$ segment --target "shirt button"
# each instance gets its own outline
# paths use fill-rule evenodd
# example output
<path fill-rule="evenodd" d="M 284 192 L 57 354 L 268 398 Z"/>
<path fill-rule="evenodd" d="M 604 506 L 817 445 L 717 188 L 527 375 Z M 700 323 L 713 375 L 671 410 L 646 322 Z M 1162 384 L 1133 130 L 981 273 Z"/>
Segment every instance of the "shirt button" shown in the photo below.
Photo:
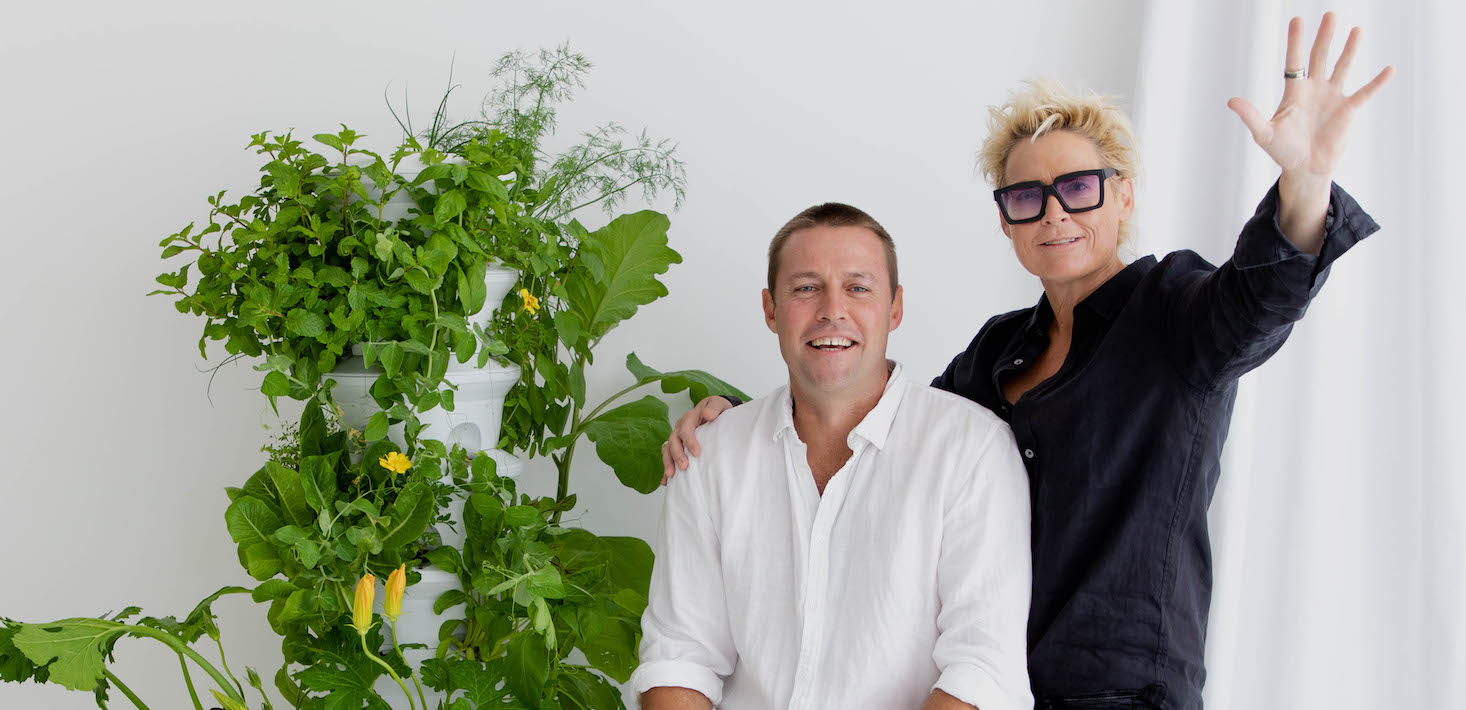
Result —
<path fill-rule="evenodd" d="M 1019 366 L 1023 364 L 1024 363 L 1024 359 L 1020 358 L 1018 358 L 1013 361 L 1014 366 Z"/>
<path fill-rule="evenodd" d="M 1025 449 L 1024 452 L 1025 457 L 1032 460 L 1035 456 L 1035 452 L 1031 449 Z"/>

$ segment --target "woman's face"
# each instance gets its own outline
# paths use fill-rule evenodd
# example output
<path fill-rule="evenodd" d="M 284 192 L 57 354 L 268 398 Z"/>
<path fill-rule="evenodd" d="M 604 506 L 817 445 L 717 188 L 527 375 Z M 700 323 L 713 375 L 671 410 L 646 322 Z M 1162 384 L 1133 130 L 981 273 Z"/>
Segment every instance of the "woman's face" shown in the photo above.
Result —
<path fill-rule="evenodd" d="M 1133 208 L 1133 186 L 1125 176 L 1114 176 L 1103 182 L 1104 202 L 1100 208 L 1070 214 L 1053 195 L 1044 195 L 1047 202 L 1043 217 L 1034 222 L 1011 224 L 998 215 L 1002 229 L 1010 239 L 1019 260 L 1026 270 L 1040 278 L 1046 287 L 1071 284 L 1096 288 L 1122 267 L 1118 254 L 1119 224 L 1131 215 Z M 1039 181 L 1049 185 L 1059 175 L 1105 167 L 1096 146 L 1088 139 L 1068 131 L 1058 130 L 1047 133 L 1034 141 L 1022 140 L 1010 151 L 1006 164 L 1004 186 L 1027 181 Z"/>

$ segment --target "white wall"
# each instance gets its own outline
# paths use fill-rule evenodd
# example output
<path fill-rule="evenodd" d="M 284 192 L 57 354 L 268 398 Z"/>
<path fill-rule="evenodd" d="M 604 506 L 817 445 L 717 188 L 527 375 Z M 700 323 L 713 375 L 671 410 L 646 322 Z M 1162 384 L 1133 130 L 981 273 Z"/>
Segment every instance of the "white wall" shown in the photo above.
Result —
<path fill-rule="evenodd" d="M 185 614 L 196 600 L 224 584 L 248 584 L 223 525 L 224 486 L 237 485 L 257 466 L 270 415 L 248 366 L 225 366 L 212 382 L 195 343 L 202 323 L 176 313 L 167 299 L 143 297 L 160 271 L 157 240 L 208 214 L 204 198 L 220 189 L 247 190 L 256 181 L 257 157 L 243 149 L 253 132 L 294 128 L 303 136 L 344 123 L 387 144 L 398 137 L 381 92 L 408 90 L 420 115 L 429 113 L 455 56 L 461 112 L 489 87 L 487 70 L 501 51 L 570 42 L 597 63 L 588 88 L 561 117 L 564 137 L 608 119 L 678 140 L 692 181 L 686 206 L 672 217 L 672 244 L 685 259 L 664 278 L 672 294 L 605 339 L 591 381 L 592 398 L 623 387 L 625 353 L 634 350 L 654 368 L 705 368 L 755 394 L 780 385 L 786 374 L 758 307 L 767 239 L 790 215 L 815 202 L 841 200 L 866 208 L 894 234 L 900 251 L 908 314 L 890 349 L 919 379 L 936 375 L 990 314 L 1032 304 L 1039 287 L 1013 260 L 973 161 L 986 113 L 1020 78 L 1040 73 L 1104 93 L 1131 94 L 1139 32 L 1139 4 L 1071 3 L 1044 12 L 1016 3 L 908 5 L 896 14 L 887 2 L 818 9 L 781 2 L 718 3 L 57 3 L 8 11 L 0 36 L 7 163 L 3 167 L 5 277 L 0 282 L 5 347 L 0 353 L 4 399 L 0 477 L 0 615 L 28 621 L 97 614 L 136 603 L 152 614 Z M 575 478 L 588 528 L 607 534 L 651 535 L 661 498 L 623 490 L 587 449 Z M 122 641 L 117 673 L 157 709 L 186 707 L 175 660 L 147 642 Z M 237 599 L 220 603 L 233 669 L 254 664 L 268 679 L 278 664 L 278 647 L 259 606 Z M 86 708 L 92 699 L 49 686 L 3 684 L 0 708 Z M 551 491 L 547 467 L 529 471 L 531 492 Z"/>

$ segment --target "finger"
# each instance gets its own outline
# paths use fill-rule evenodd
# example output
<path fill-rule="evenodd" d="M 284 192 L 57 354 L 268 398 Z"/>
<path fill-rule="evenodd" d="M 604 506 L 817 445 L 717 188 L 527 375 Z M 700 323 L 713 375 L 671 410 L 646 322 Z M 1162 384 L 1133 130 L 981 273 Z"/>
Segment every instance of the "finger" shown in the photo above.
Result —
<path fill-rule="evenodd" d="M 1340 56 L 1336 63 L 1329 81 L 1335 84 L 1342 84 L 1346 78 L 1358 48 L 1361 31 L 1357 26 L 1350 31 Z"/>
<path fill-rule="evenodd" d="M 666 485 L 667 482 L 675 472 L 673 469 L 673 463 L 668 444 L 664 444 L 661 449 L 661 454 L 663 463 L 664 471 L 662 478 L 662 485 Z"/>
<path fill-rule="evenodd" d="M 1292 71 L 1304 69 L 1303 63 L 1304 59 L 1302 45 L 1303 21 L 1301 17 L 1295 17 L 1290 20 L 1287 36 L 1287 46 L 1285 58 L 1285 70 Z"/>
<path fill-rule="evenodd" d="M 1264 146 L 1271 139 L 1271 127 L 1256 107 L 1245 99 L 1234 97 L 1227 102 L 1228 108 L 1238 115 L 1253 136 L 1255 141 Z"/>
<path fill-rule="evenodd" d="M 1394 76 L 1395 68 L 1391 65 L 1386 67 L 1368 83 L 1357 91 L 1347 99 L 1347 104 L 1350 109 L 1357 109 L 1365 103 Z"/>
<path fill-rule="evenodd" d="M 1332 12 L 1326 12 L 1323 17 L 1310 53 L 1308 71 L 1310 77 L 1323 75 L 1327 68 L 1326 63 L 1335 27 L 1335 19 Z"/>
<path fill-rule="evenodd" d="M 695 429 L 687 432 L 682 443 L 684 443 L 688 452 L 693 456 L 701 456 L 700 445 L 696 437 Z M 686 468 L 687 464 L 684 457 L 682 464 L 682 468 Z"/>
<path fill-rule="evenodd" d="M 686 435 L 679 427 L 679 431 L 674 431 L 667 444 L 667 450 L 673 461 L 677 463 L 678 468 L 685 470 L 687 466 L 686 455 L 683 444 L 683 440 Z"/>

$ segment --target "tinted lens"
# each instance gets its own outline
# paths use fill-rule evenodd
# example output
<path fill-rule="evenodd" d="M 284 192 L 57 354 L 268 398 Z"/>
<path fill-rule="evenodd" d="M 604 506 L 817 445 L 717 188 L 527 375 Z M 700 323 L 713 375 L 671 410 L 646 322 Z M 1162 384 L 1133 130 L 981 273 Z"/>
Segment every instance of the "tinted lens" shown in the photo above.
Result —
<path fill-rule="evenodd" d="M 1044 193 L 1043 189 L 1039 187 L 1027 187 L 1002 193 L 1001 200 L 1008 217 L 1013 220 L 1027 219 L 1036 216 L 1042 208 Z"/>
<path fill-rule="evenodd" d="M 1099 204 L 1101 179 L 1100 175 L 1089 174 L 1063 178 L 1054 182 L 1054 188 L 1067 210 L 1091 208 Z"/>

